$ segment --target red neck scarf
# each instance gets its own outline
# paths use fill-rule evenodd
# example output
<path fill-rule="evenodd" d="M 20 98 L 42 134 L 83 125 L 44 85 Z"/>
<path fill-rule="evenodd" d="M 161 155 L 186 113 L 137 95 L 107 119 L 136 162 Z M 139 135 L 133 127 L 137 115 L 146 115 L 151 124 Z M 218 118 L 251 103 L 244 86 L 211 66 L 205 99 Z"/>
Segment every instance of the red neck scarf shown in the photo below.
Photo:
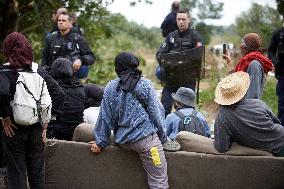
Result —
<path fill-rule="evenodd" d="M 273 69 L 273 65 L 271 60 L 266 57 L 259 52 L 257 51 L 253 51 L 255 52 L 250 52 L 250 53 L 244 56 L 240 59 L 238 64 L 237 65 L 235 69 L 236 73 L 238 71 L 242 71 L 246 72 L 247 69 L 252 60 L 258 60 L 261 64 L 263 68 L 265 73 L 267 73 Z"/>

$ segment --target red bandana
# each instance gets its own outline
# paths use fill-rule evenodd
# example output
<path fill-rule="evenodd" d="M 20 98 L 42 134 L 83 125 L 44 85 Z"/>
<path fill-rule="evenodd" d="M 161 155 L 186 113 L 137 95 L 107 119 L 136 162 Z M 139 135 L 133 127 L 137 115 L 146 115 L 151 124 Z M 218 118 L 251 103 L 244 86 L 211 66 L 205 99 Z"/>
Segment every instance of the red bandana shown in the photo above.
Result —
<path fill-rule="evenodd" d="M 3 44 L 4 55 L 12 68 L 15 69 L 23 68 L 27 66 L 32 64 L 33 58 L 32 49 L 31 45 L 27 40 L 23 34 L 17 32 L 13 32 L 6 37 L 4 41 L 4 46 Z"/>
<path fill-rule="evenodd" d="M 235 69 L 236 73 L 238 71 L 242 71 L 246 72 L 247 69 L 250 63 L 254 60 L 258 60 L 261 64 L 263 68 L 265 73 L 267 73 L 273 69 L 273 65 L 271 60 L 266 57 L 259 52 L 257 51 L 253 51 L 255 52 L 250 52 L 250 53 L 241 58 Z"/>

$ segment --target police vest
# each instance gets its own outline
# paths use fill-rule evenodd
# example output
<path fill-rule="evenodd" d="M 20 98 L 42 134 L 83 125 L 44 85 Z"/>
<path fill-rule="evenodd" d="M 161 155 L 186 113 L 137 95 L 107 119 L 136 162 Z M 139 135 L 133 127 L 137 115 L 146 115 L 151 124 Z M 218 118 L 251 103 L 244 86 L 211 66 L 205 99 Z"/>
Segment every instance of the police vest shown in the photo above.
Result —
<path fill-rule="evenodd" d="M 277 57 L 282 60 L 284 60 L 284 29 L 283 27 L 280 31 L 279 35 L 279 39 L 278 39 L 279 41 L 277 49 Z"/>
<path fill-rule="evenodd" d="M 184 36 L 180 36 L 178 31 L 177 30 L 174 32 L 170 34 L 169 45 L 170 52 L 178 52 L 183 51 L 194 48 L 195 47 L 197 42 L 197 38 L 196 34 L 192 28 L 189 28 L 185 34 L 182 35 Z"/>
<path fill-rule="evenodd" d="M 67 58 L 72 61 L 72 57 L 73 58 L 80 55 L 80 47 L 78 41 L 79 35 L 75 33 L 66 34 L 68 35 L 66 37 L 62 37 L 58 31 L 57 33 L 53 34 L 51 40 L 50 52 L 51 62 L 52 63 L 55 59 L 60 58 Z"/>

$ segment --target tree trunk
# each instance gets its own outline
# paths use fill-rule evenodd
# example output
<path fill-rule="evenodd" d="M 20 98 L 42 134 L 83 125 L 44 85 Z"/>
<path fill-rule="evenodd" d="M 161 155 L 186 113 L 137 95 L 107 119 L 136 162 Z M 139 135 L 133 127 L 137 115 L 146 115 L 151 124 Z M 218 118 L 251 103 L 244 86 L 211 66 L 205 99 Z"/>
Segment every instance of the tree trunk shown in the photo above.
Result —
<path fill-rule="evenodd" d="M 1 14 L 0 23 L 0 57 L 1 65 L 4 61 L 3 54 L 3 42 L 5 38 L 8 34 L 12 32 L 17 31 L 18 25 L 18 2 L 15 0 L 3 0 L 1 1 L 0 2 L 0 10 Z"/>

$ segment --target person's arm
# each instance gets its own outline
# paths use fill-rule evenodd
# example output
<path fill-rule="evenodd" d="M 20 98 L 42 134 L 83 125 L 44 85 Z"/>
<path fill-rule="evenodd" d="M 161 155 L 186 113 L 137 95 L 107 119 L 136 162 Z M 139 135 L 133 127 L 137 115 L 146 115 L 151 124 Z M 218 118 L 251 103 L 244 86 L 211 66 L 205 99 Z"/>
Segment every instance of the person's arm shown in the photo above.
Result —
<path fill-rule="evenodd" d="M 108 145 L 109 145 L 109 138 L 111 134 L 111 129 L 113 129 L 115 124 L 114 120 L 113 119 L 113 112 L 111 107 L 110 106 L 109 102 L 111 99 L 112 98 L 108 98 L 108 92 L 106 92 L 102 101 L 102 102 L 98 118 L 94 130 L 95 140 L 96 141 L 91 144 L 91 151 L 97 152 L 94 149 L 99 149 L 99 151 Z"/>
<path fill-rule="evenodd" d="M 203 43 L 202 40 L 203 42 L 202 37 L 200 34 L 200 33 L 195 30 L 193 30 L 193 38 L 195 42 L 195 47 L 199 47 L 202 46 Z"/>
<path fill-rule="evenodd" d="M 90 48 L 87 42 L 86 42 L 82 36 L 77 35 L 76 38 L 77 36 L 76 45 L 75 43 L 76 47 L 77 50 L 70 55 L 71 56 L 71 60 L 73 64 L 73 67 L 75 72 L 79 70 L 82 64 L 83 65 L 90 65 L 94 64 L 95 61 L 95 57 Z"/>
<path fill-rule="evenodd" d="M 165 121 L 166 133 L 167 137 L 168 137 L 173 140 L 175 140 L 177 135 L 179 131 L 179 124 L 180 118 L 173 113 L 169 114 L 168 114 Z"/>
<path fill-rule="evenodd" d="M 84 38 L 80 36 L 78 40 L 79 49 L 80 53 L 79 59 L 80 59 L 82 64 L 85 65 L 91 65 L 95 63 L 95 56 L 90 48 L 88 44 Z"/>
<path fill-rule="evenodd" d="M 168 14 L 163 21 L 160 27 L 162 29 L 166 29 L 168 27 L 170 19 L 169 20 L 169 15 L 171 14 Z"/>
<path fill-rule="evenodd" d="M 0 73 L 0 89 L 1 87 L 0 94 L 0 117 L 4 118 L 10 116 L 12 113 L 12 108 L 10 106 L 10 102 L 12 98 L 12 95 L 10 93 L 12 86 L 11 88 L 11 83 L 8 77 L 4 73 Z"/>
<path fill-rule="evenodd" d="M 147 98 L 148 96 L 147 103 L 147 111 L 149 115 L 149 117 L 158 130 L 157 133 L 162 143 L 166 141 L 166 135 L 165 116 L 165 112 L 164 108 L 161 103 L 156 94 L 156 92 L 153 87 L 151 83 L 150 82 Z"/>
<path fill-rule="evenodd" d="M 263 105 L 265 109 L 265 110 L 269 115 L 271 118 L 273 122 L 274 123 L 281 124 L 280 120 L 278 118 L 272 111 L 270 108 L 264 101 L 260 100 L 260 103 L 261 101 Z"/>
<path fill-rule="evenodd" d="M 50 66 L 51 66 L 49 61 L 50 61 L 51 56 L 50 54 L 51 42 L 52 44 L 55 39 L 55 35 L 56 34 L 52 35 L 48 38 L 51 38 L 45 42 L 43 51 L 42 56 L 41 66 L 44 67 L 42 68 L 48 71 L 50 70 Z"/>
<path fill-rule="evenodd" d="M 262 95 L 263 84 L 264 76 L 263 67 L 262 69 L 261 63 L 256 60 L 253 60 L 249 65 L 246 71 L 249 74 L 250 78 L 250 84 L 246 97 L 249 99 L 260 99 Z"/>
<path fill-rule="evenodd" d="M 209 137 L 210 139 L 211 134 L 208 124 L 204 116 L 199 112 L 198 111 L 197 117 L 201 123 L 204 127 L 205 131 L 207 135 L 207 137 Z"/>
<path fill-rule="evenodd" d="M 268 49 L 268 56 L 272 61 L 275 67 L 276 65 L 277 67 L 278 62 L 277 53 L 276 55 L 277 49 L 277 48 L 279 44 L 277 37 L 278 37 L 278 32 L 274 32 L 271 39 Z"/>
<path fill-rule="evenodd" d="M 17 128 L 12 122 L 10 118 L 10 115 L 12 115 L 12 110 L 10 106 L 11 97 L 12 95 L 10 94 L 11 88 L 11 82 L 7 76 L 6 74 L 2 73 L 0 75 L 0 89 L 1 87 L 0 94 L 0 117 L 2 117 L 2 124 L 4 132 L 6 136 L 11 137 L 14 135 L 14 129 L 18 129 Z"/>
<path fill-rule="evenodd" d="M 169 41 L 170 43 L 170 36 L 168 35 L 165 40 L 163 44 L 161 45 L 156 54 L 156 58 L 159 63 L 160 63 L 161 59 L 161 55 L 169 52 L 170 50 Z"/>
<path fill-rule="evenodd" d="M 47 85 L 48 90 L 52 100 L 52 115 L 58 115 L 60 114 L 63 107 L 64 101 L 65 92 L 64 91 L 59 85 L 51 76 L 50 74 L 39 65 L 37 72 L 45 81 Z"/>
<path fill-rule="evenodd" d="M 227 129 L 225 126 L 227 124 L 229 124 L 225 121 L 224 121 L 222 116 L 224 116 L 225 115 L 221 115 L 220 112 L 219 112 L 215 120 L 214 129 L 214 146 L 217 151 L 221 153 L 228 151 L 232 144 L 231 138 Z"/>

